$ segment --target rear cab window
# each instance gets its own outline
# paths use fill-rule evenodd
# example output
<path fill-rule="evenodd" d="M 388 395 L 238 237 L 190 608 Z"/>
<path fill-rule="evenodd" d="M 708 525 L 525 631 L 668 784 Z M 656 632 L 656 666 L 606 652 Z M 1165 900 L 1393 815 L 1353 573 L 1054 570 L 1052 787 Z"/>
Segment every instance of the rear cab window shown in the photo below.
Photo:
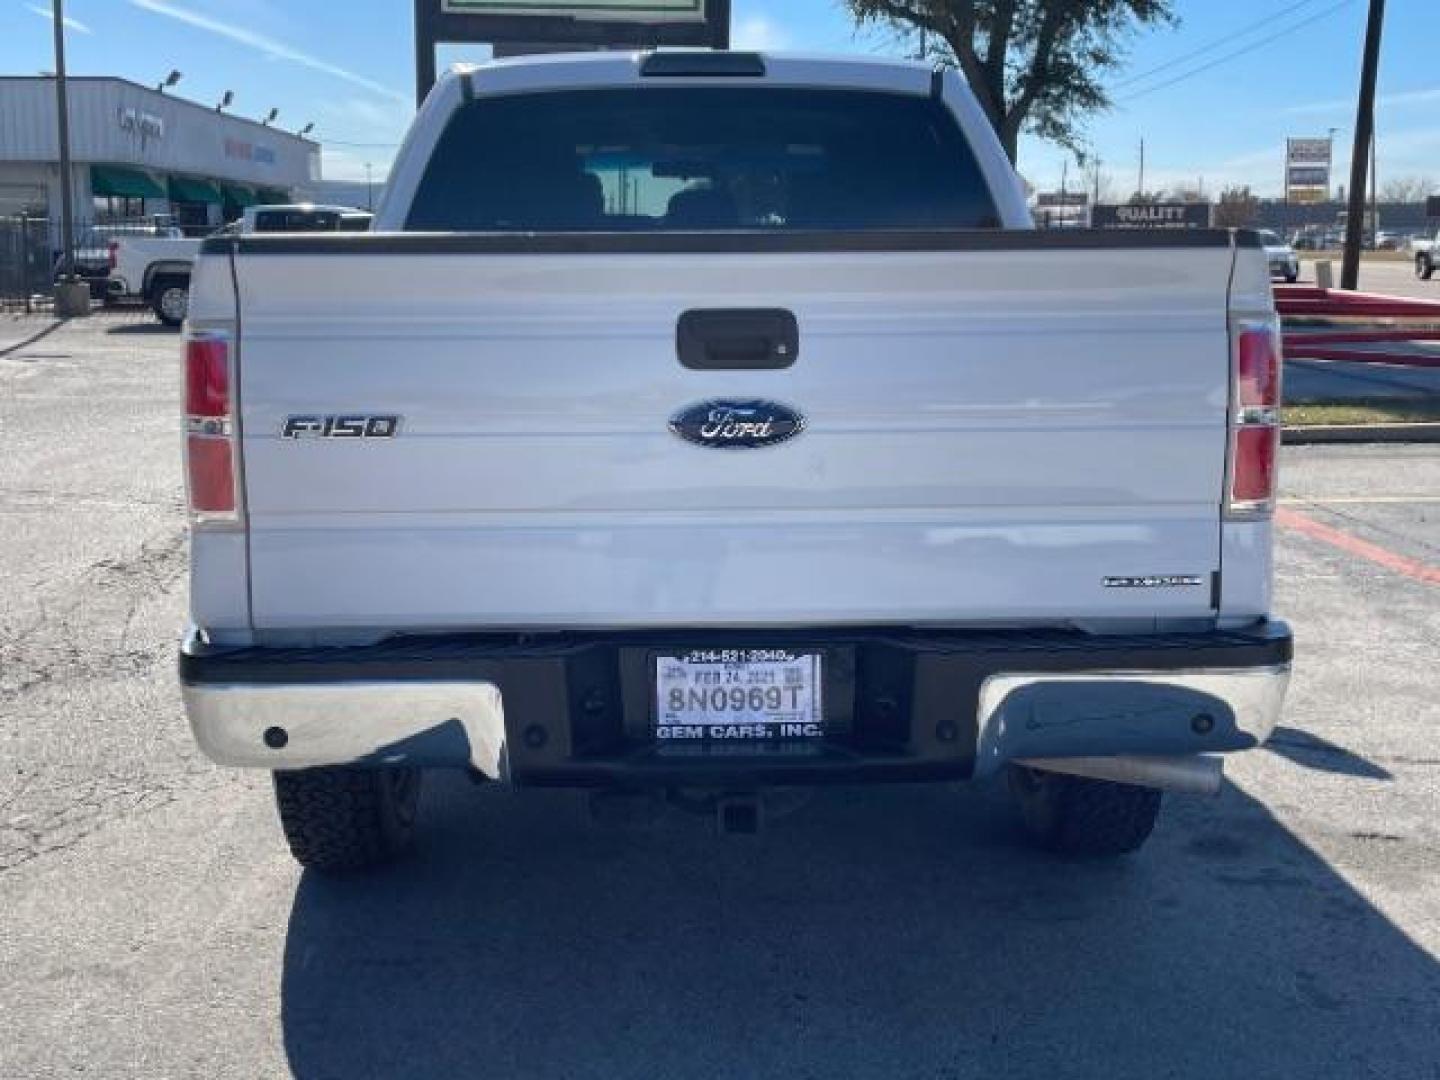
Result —
<path fill-rule="evenodd" d="M 983 173 L 956 120 L 943 103 L 928 97 L 852 89 L 786 88 L 647 87 L 591 89 L 480 98 L 463 104 L 449 120 L 421 181 L 405 227 L 413 231 L 505 232 L 826 231 L 999 228 L 999 214 Z"/>
<path fill-rule="evenodd" d="M 297 210 L 259 211 L 255 217 L 254 232 L 259 233 L 292 232 L 325 232 L 336 231 L 340 223 L 340 214 L 331 211 Z"/>

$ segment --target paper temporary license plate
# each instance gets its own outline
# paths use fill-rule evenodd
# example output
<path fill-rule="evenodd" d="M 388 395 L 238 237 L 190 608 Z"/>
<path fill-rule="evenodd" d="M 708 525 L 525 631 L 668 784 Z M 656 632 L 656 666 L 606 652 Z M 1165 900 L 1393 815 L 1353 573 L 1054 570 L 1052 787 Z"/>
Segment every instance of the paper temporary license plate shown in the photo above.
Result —
<path fill-rule="evenodd" d="M 656 733 L 659 740 L 745 740 L 816 739 L 824 736 L 822 704 L 822 657 L 819 653 L 769 649 L 696 650 L 656 657 Z"/>

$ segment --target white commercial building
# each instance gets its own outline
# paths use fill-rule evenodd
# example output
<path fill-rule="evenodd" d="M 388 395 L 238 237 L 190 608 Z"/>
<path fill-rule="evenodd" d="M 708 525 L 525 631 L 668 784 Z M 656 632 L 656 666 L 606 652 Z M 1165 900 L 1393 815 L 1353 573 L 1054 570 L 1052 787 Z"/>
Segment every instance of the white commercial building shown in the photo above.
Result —
<path fill-rule="evenodd" d="M 320 180 L 320 145 L 315 141 L 116 77 L 73 77 L 68 80 L 72 172 L 70 178 L 79 223 L 129 221 L 147 217 L 167 217 L 192 234 L 206 233 L 254 203 L 289 202 L 294 190 Z M 22 215 L 43 216 L 58 222 L 61 197 L 55 81 L 47 77 L 0 77 L 0 218 Z"/>

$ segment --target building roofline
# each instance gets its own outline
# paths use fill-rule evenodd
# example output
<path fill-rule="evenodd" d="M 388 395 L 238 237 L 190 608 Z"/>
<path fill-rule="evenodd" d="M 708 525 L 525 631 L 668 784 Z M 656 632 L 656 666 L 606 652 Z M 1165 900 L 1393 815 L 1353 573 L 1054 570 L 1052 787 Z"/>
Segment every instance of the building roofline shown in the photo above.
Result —
<path fill-rule="evenodd" d="M 323 148 L 321 142 L 283 129 L 269 126 L 253 119 L 229 112 L 218 111 L 213 107 L 176 94 L 162 93 L 154 88 L 120 76 L 67 75 L 66 83 L 89 82 L 106 82 L 124 85 L 165 101 L 177 103 L 211 114 L 254 127 L 274 135 L 297 141 L 318 150 Z M 54 76 L 46 75 L 0 75 L 0 83 L 18 81 L 45 83 L 53 82 Z"/>

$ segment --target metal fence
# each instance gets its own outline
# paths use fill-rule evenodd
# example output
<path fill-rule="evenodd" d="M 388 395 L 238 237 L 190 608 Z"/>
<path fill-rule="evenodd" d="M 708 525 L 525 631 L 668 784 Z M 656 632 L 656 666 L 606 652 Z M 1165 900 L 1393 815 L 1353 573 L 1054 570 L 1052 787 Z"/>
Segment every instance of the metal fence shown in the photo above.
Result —
<path fill-rule="evenodd" d="M 61 266 L 60 222 L 49 217 L 21 216 L 0 216 L 0 311 L 44 311 L 50 307 L 52 289 Z M 105 306 L 111 262 L 111 246 L 127 236 L 181 236 L 180 230 L 164 219 L 145 218 L 118 220 L 80 220 L 75 223 L 73 261 L 74 271 L 89 283 L 97 309 Z"/>
<path fill-rule="evenodd" d="M 48 294 L 53 283 L 57 252 L 52 245 L 50 223 L 45 218 L 8 217 L 0 219 L 0 301 L 10 305 L 31 303 L 38 297 Z"/>

